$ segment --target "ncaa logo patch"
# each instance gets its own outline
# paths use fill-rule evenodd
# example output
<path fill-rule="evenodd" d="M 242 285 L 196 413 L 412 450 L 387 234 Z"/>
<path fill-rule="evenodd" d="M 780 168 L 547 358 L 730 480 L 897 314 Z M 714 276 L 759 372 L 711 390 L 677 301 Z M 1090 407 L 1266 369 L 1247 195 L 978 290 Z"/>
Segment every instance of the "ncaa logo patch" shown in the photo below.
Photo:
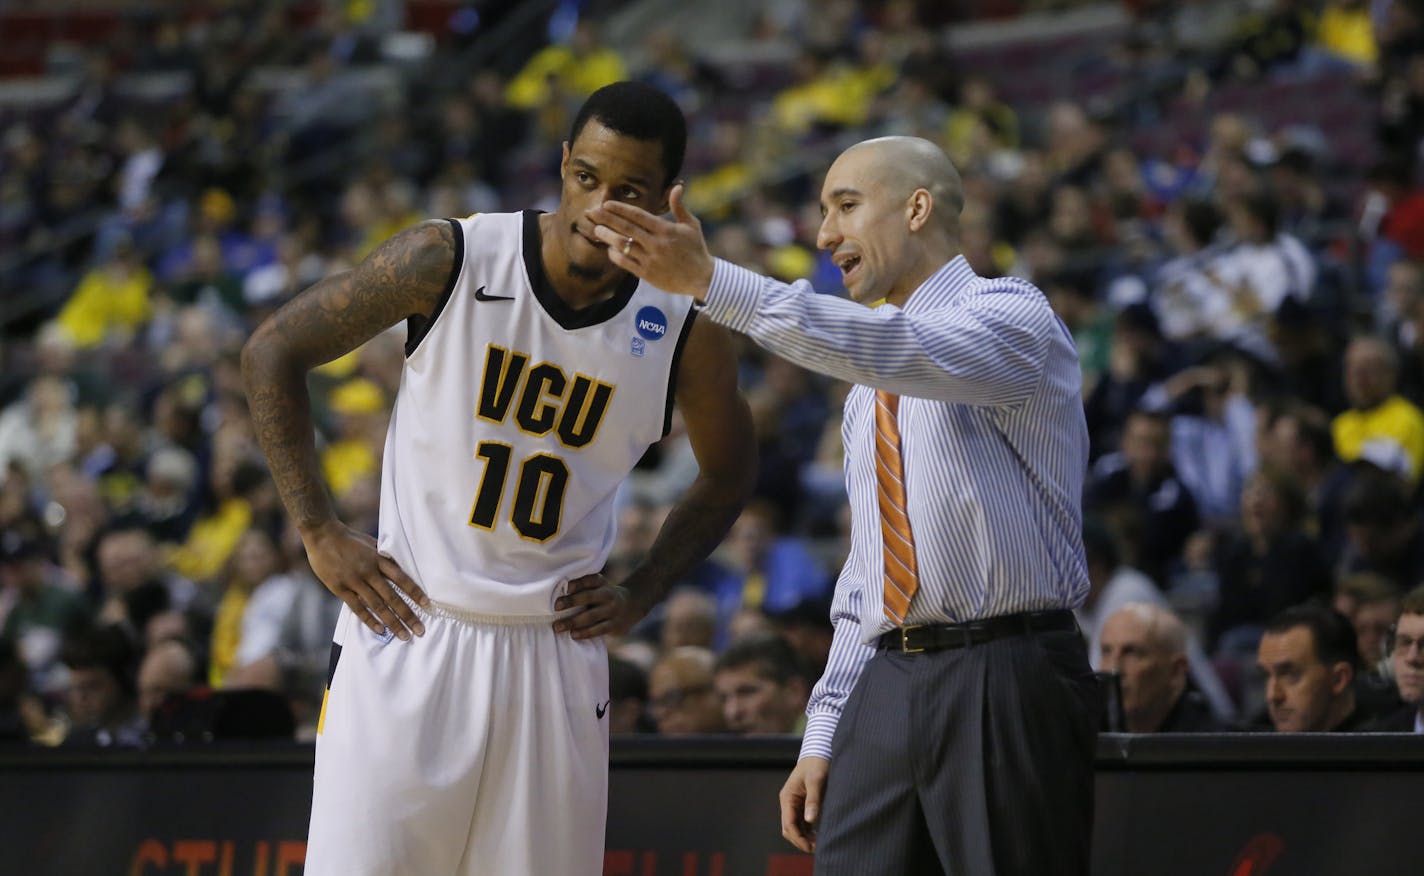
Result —
<path fill-rule="evenodd" d="M 638 334 L 643 338 L 649 341 L 657 341 L 662 339 L 667 335 L 668 323 L 666 316 L 660 309 L 652 306 L 645 306 L 638 311 L 635 317 L 635 326 Z"/>

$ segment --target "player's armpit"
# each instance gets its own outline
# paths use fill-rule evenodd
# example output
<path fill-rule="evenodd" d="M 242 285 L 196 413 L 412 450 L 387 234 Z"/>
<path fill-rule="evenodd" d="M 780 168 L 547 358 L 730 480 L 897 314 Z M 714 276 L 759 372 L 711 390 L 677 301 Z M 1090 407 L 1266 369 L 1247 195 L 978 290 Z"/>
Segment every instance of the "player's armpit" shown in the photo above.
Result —
<path fill-rule="evenodd" d="M 727 330 L 703 318 L 693 324 L 679 369 L 676 397 L 699 468 L 699 475 L 670 512 L 649 551 L 647 559 L 630 575 L 626 585 L 644 613 L 666 593 L 667 588 L 704 559 L 721 541 L 752 492 L 757 470 L 757 455 L 749 409 L 737 388 L 737 366 Z"/>
<path fill-rule="evenodd" d="M 706 318 L 700 318 L 693 325 L 679 369 L 676 397 L 702 477 L 710 479 L 716 487 L 716 494 L 744 502 L 754 486 L 757 470 L 757 454 L 750 411 L 738 388 L 738 367 L 729 331 Z"/>

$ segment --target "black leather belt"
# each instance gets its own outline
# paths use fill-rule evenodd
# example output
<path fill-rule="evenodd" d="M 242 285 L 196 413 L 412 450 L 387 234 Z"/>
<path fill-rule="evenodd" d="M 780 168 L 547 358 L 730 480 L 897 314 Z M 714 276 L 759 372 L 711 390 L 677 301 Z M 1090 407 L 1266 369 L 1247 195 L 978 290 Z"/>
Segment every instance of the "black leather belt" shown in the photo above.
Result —
<path fill-rule="evenodd" d="M 1077 630 L 1077 624 L 1073 612 L 1065 609 L 1022 613 L 957 624 L 911 625 L 888 631 L 879 637 L 878 649 L 912 653 L 946 650 L 982 644 L 1001 638 L 1035 633 Z"/>

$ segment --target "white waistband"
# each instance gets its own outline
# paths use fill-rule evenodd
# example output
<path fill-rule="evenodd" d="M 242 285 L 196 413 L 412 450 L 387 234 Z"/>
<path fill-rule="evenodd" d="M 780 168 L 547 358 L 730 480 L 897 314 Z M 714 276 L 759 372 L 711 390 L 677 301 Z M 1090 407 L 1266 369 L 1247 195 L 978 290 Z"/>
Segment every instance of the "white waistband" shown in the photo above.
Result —
<path fill-rule="evenodd" d="M 542 624 L 552 624 L 555 620 L 573 612 L 518 615 L 500 614 L 488 614 L 467 610 L 445 603 L 432 600 L 425 606 L 418 605 L 406 594 L 398 588 L 392 588 L 419 615 L 439 617 L 461 622 L 488 625 L 509 626 L 530 626 Z"/>

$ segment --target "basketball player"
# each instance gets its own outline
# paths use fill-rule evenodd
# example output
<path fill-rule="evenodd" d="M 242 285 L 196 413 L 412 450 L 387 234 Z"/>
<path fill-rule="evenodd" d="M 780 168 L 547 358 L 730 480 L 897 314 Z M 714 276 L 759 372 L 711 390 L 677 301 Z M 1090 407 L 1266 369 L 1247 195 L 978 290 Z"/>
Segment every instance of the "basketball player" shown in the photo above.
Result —
<path fill-rule="evenodd" d="M 695 316 L 688 299 L 670 295 L 614 268 L 583 212 L 608 198 L 662 212 L 685 151 L 685 121 L 673 101 L 654 89 L 625 81 L 599 90 L 581 107 L 563 151 L 558 212 L 494 214 L 427 222 L 392 237 L 351 272 L 323 279 L 258 328 L 244 350 L 243 367 L 257 434 L 319 578 L 343 600 L 319 730 L 307 865 L 308 876 L 375 874 L 545 876 L 601 873 L 606 807 L 609 681 L 603 636 L 625 632 L 725 535 L 751 488 L 756 463 L 748 410 L 736 390 L 736 365 L 727 332 Z M 319 472 L 304 374 L 404 319 L 408 324 L 407 358 L 385 445 L 379 536 L 374 540 L 336 519 Z M 663 525 L 646 561 L 620 582 L 599 575 L 613 543 L 615 491 L 646 449 L 668 431 L 674 397 L 683 415 L 701 473 Z"/>

